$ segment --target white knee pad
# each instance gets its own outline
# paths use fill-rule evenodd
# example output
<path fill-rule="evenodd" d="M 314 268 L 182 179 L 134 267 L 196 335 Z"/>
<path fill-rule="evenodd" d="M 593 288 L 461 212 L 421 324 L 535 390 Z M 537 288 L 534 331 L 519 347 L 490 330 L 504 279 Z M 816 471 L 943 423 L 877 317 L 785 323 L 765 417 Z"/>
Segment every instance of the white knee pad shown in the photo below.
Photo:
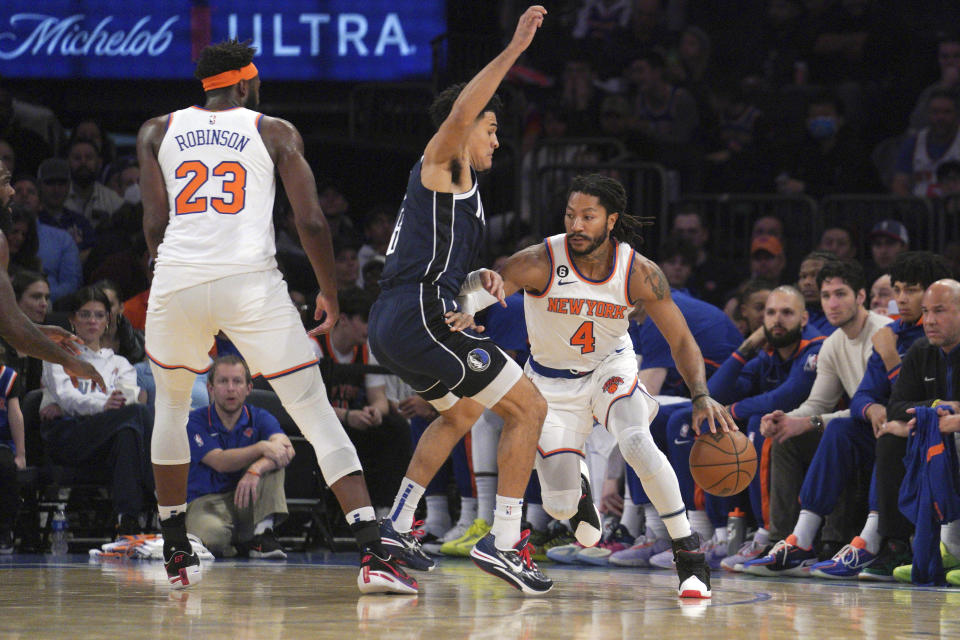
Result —
<path fill-rule="evenodd" d="M 319 466 L 327 484 L 331 485 L 347 474 L 362 470 L 355 448 L 347 435 L 328 400 L 321 375 L 317 367 L 309 367 L 296 372 L 270 381 L 271 385 L 288 413 L 314 448 Z"/>
<path fill-rule="evenodd" d="M 618 402 L 612 406 L 608 420 L 608 428 L 618 441 L 623 458 L 631 465 L 641 481 L 651 478 L 662 470 L 664 466 L 668 466 L 669 462 L 663 452 L 657 447 L 649 430 L 649 425 L 645 423 L 637 425 L 636 414 L 632 411 L 634 402 L 643 402 L 642 398 L 633 398 L 628 402 Z"/>
<path fill-rule="evenodd" d="M 497 453 L 499 438 L 503 428 L 503 419 L 490 409 L 484 411 L 471 429 L 471 454 L 474 473 L 481 474 L 491 474 L 496 475 L 498 471 Z"/>
<path fill-rule="evenodd" d="M 163 465 L 177 465 L 189 463 L 191 458 L 186 426 L 190 409 L 191 391 L 197 374 L 184 369 L 164 369 L 150 362 L 156 386 L 154 427 L 151 438 L 151 459 L 154 464 Z"/>
<path fill-rule="evenodd" d="M 552 517 L 559 520 L 564 520 L 576 515 L 581 494 L 581 484 L 580 480 L 581 466 L 581 458 L 576 454 L 569 452 L 563 452 L 544 457 L 538 453 L 536 457 L 536 469 L 539 476 L 544 510 Z"/>

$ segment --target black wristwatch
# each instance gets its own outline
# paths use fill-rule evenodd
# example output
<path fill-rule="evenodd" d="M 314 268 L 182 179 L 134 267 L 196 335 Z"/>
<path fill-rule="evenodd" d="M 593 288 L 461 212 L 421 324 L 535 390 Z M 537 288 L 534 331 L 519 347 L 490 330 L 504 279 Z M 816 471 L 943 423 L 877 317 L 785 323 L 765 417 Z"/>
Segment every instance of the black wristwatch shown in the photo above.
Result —
<path fill-rule="evenodd" d="M 824 422 L 821 416 L 817 415 L 818 416 L 812 416 L 810 419 L 811 424 L 818 432 L 823 433 L 824 429 Z"/>

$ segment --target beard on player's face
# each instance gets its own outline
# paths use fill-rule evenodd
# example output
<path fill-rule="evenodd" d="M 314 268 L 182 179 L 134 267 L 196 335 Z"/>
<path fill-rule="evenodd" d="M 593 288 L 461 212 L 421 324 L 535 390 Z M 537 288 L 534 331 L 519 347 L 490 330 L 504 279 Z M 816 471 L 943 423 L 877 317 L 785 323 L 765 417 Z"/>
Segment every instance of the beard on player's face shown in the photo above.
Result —
<path fill-rule="evenodd" d="M 583 232 L 571 232 L 567 234 L 567 239 L 568 247 L 573 255 L 578 256 L 585 256 L 591 254 L 608 240 L 609 236 L 609 232 L 605 227 L 599 236 L 591 236 Z M 588 241 L 586 247 L 578 249 L 569 241 L 578 238 Z"/>
<path fill-rule="evenodd" d="M 781 334 L 777 335 L 772 333 L 770 328 L 764 326 L 764 333 L 767 343 L 772 347 L 776 349 L 788 346 L 796 343 L 800 341 L 802 332 L 802 327 L 798 325 L 792 329 L 787 329 Z"/>

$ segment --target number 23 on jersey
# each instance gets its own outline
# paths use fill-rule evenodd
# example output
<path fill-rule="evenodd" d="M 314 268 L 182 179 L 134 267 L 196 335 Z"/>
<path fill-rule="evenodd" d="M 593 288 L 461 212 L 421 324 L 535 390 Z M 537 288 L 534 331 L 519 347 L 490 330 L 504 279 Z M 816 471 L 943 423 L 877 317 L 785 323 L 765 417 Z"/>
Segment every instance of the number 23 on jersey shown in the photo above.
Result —
<path fill-rule="evenodd" d="M 183 162 L 175 169 L 175 177 L 181 179 L 189 177 L 188 181 L 175 198 L 175 215 L 202 213 L 211 208 L 219 214 L 234 215 L 243 210 L 245 204 L 246 170 L 240 163 L 233 161 L 222 161 L 211 170 L 203 162 L 192 160 Z M 208 182 L 211 176 L 218 178 L 227 177 L 222 181 L 220 193 L 214 197 L 198 196 L 197 192 Z"/>

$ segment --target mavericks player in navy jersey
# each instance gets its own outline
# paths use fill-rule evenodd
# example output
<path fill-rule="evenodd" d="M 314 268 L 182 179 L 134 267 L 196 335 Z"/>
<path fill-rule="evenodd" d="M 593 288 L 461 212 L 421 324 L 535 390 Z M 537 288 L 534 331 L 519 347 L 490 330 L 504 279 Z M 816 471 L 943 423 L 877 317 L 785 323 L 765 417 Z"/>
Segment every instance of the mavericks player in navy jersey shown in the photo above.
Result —
<path fill-rule="evenodd" d="M 141 171 L 145 236 L 156 265 L 147 314 L 146 349 L 157 386 L 155 423 L 151 446 L 168 578 L 175 588 L 187 587 L 201 579 L 199 563 L 186 537 L 185 522 L 187 480 L 191 457 L 186 427 L 195 374 L 209 369 L 208 350 L 221 329 L 251 366 L 267 379 L 314 450 L 323 476 L 337 497 L 361 550 L 361 568 L 357 583 L 362 592 L 416 593 L 417 585 L 384 550 L 357 454 L 328 400 L 312 347 L 276 263 L 272 219 L 276 171 L 280 175 L 294 211 L 296 227 L 321 289 L 316 300 L 316 320 L 326 319 L 312 333 L 324 333 L 333 327 L 339 315 L 330 232 L 318 201 L 314 177 L 304 157 L 302 137 L 290 123 L 255 112 L 261 80 L 252 61 L 255 50 L 243 43 L 228 41 L 202 50 L 195 74 L 202 81 L 206 97 L 205 106 L 187 108 L 145 122 L 138 135 L 137 148 Z M 292 452 L 276 452 L 274 462 L 284 465 Z"/>
<path fill-rule="evenodd" d="M 704 599 L 711 597 L 709 573 L 696 533 L 691 533 L 676 475 L 665 456 L 657 447 L 648 428 L 659 407 L 639 381 L 636 356 L 628 331 L 630 309 L 640 303 L 663 334 L 692 397 L 694 430 L 706 421 L 711 430 L 736 430 L 736 425 L 725 409 L 709 396 L 702 353 L 671 296 L 669 285 L 657 265 L 634 251 L 629 242 L 639 221 L 626 214 L 626 193 L 619 181 L 597 174 L 575 177 L 568 191 L 564 222 L 566 231 L 513 255 L 501 271 L 506 295 L 524 289 L 525 315 L 531 349 L 525 372 L 547 400 L 548 410 L 536 456 L 544 509 L 557 520 L 575 516 L 581 495 L 583 446 L 596 419 L 616 437 L 625 460 L 636 470 L 645 490 L 670 534 L 680 584 L 678 596 Z M 462 300 L 464 312 L 469 313 L 484 303 L 468 293 Z"/>
<path fill-rule="evenodd" d="M 431 116 L 438 128 L 413 170 L 386 255 L 381 295 L 370 312 L 369 339 L 375 356 L 436 408 L 440 415 L 425 431 L 418 444 L 390 514 L 381 524 L 382 539 L 387 548 L 410 567 L 429 571 L 434 565 L 411 534 L 414 512 L 427 484 L 487 406 L 505 420 L 498 452 L 500 474 L 492 532 L 478 543 L 472 555 L 478 566 L 526 593 L 543 593 L 553 586 L 530 559 L 525 535 L 520 530 L 522 498 L 531 473 L 536 444 L 546 409 L 545 402 L 517 365 L 490 341 L 449 329 L 457 308 L 455 300 L 465 281 L 485 293 L 491 303 L 503 298 L 500 277 L 486 269 L 468 274 L 480 251 L 485 224 L 475 173 L 490 169 L 497 144 L 496 88 L 521 53 L 529 46 L 547 11 L 535 5 L 524 12 L 508 47 L 465 85 L 452 86 L 440 94 L 431 107 Z"/>

